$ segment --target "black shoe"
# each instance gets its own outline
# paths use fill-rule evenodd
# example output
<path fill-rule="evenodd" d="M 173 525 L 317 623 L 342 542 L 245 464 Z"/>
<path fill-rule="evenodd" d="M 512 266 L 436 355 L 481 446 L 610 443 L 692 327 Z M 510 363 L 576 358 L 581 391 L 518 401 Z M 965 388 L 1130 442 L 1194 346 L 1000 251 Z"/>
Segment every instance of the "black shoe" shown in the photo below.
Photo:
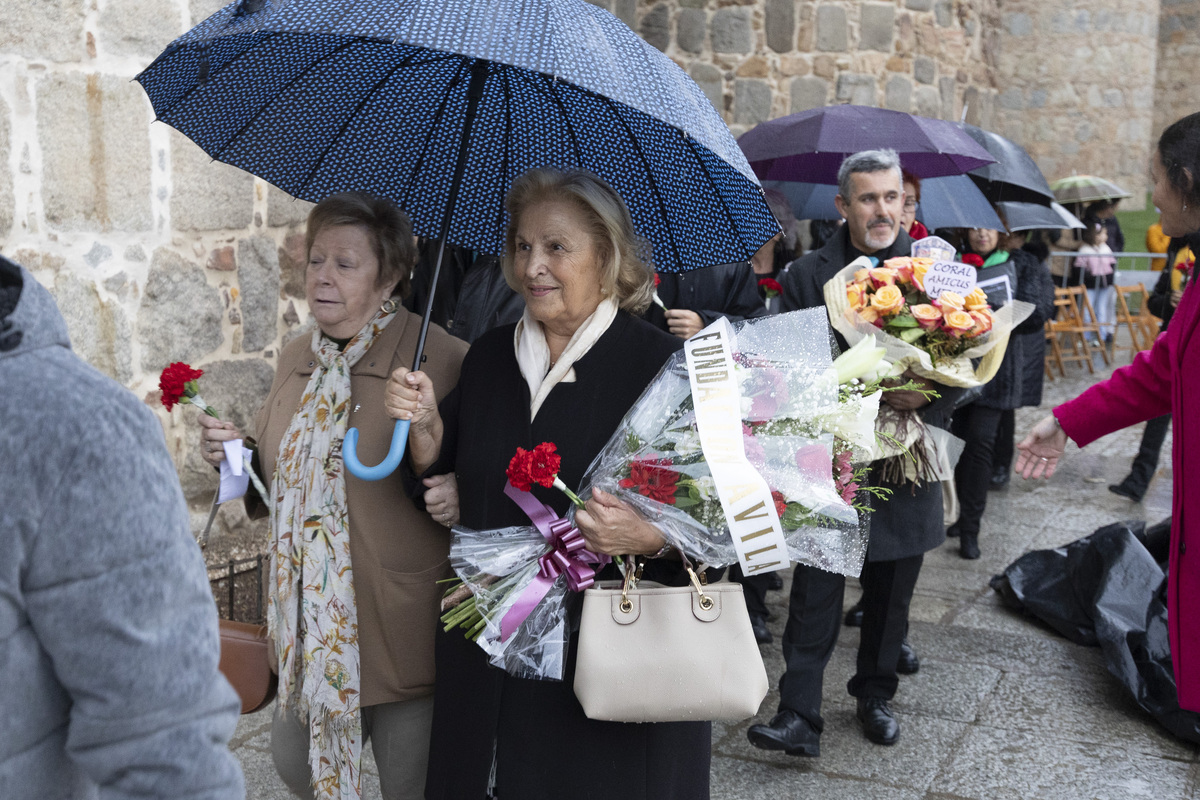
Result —
<path fill-rule="evenodd" d="M 1010 469 L 1006 468 L 1001 468 L 994 471 L 990 479 L 989 486 L 989 490 L 1003 491 L 1008 487 L 1012 473 Z"/>
<path fill-rule="evenodd" d="M 920 666 L 919 657 L 911 645 L 906 636 L 902 642 L 897 664 L 896 670 L 898 674 L 909 675 L 917 673 Z"/>
<path fill-rule="evenodd" d="M 862 602 L 861 599 L 847 611 L 845 615 L 844 622 L 845 626 L 854 627 L 861 627 L 863 616 Z"/>
<path fill-rule="evenodd" d="M 857 708 L 857 718 L 862 724 L 864 733 L 867 739 L 877 744 L 886 745 L 894 745 L 898 739 L 900 734 L 899 726 L 890 708 L 888 701 L 882 698 L 867 697 L 858 699 Z"/>
<path fill-rule="evenodd" d="M 965 559 L 972 560 L 979 559 L 982 554 L 978 545 L 978 533 L 974 534 L 960 534 L 960 556 Z"/>
<path fill-rule="evenodd" d="M 758 644 L 767 644 L 773 642 L 773 637 L 767 626 L 767 622 L 765 617 L 751 615 L 750 620 L 753 633 Z"/>
<path fill-rule="evenodd" d="M 948 527 L 946 531 L 946 536 L 949 538 L 957 538 L 959 535 L 959 530 L 956 523 Z"/>
<path fill-rule="evenodd" d="M 747 736 L 752 745 L 764 750 L 783 751 L 789 755 L 809 757 L 817 757 L 820 753 L 819 747 L 820 733 L 808 720 L 793 711 L 786 709 L 776 714 L 769 724 L 754 724 L 748 729 Z"/>
<path fill-rule="evenodd" d="M 1109 491 L 1113 493 L 1126 498 L 1134 502 L 1141 502 L 1144 493 L 1139 493 L 1129 487 L 1125 483 L 1108 485 Z"/>
<path fill-rule="evenodd" d="M 772 572 L 767 574 L 768 581 L 767 586 L 767 591 L 777 591 L 782 589 L 784 584 L 782 577 L 778 572 Z"/>

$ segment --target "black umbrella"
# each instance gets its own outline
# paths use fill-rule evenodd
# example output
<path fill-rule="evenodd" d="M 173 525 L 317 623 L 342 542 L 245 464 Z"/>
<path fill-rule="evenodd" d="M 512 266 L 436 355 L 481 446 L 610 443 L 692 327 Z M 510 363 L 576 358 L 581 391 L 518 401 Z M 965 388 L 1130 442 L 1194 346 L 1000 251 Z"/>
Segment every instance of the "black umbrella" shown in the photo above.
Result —
<path fill-rule="evenodd" d="M 994 158 L 995 162 L 971 170 L 967 173 L 992 202 L 1027 202 L 1048 206 L 1055 196 L 1037 164 L 1021 146 L 998 134 L 964 123 L 955 123 L 959 128 L 978 143 Z"/>
<path fill-rule="evenodd" d="M 1041 204 L 1018 202 L 1000 202 L 996 204 L 997 208 L 1003 211 L 1007 219 L 1009 231 L 1066 228 L 1081 229 L 1085 227 L 1077 217 L 1057 202 L 1051 202 L 1049 206 Z"/>

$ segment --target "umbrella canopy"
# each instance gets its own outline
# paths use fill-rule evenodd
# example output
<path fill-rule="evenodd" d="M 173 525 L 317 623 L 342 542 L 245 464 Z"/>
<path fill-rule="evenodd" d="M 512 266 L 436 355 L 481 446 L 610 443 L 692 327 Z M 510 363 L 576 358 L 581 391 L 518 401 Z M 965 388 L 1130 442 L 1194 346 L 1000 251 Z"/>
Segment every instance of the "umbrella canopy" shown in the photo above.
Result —
<path fill-rule="evenodd" d="M 625 200 L 640 234 L 652 242 L 657 269 L 675 271 L 746 260 L 778 230 L 751 169 L 716 110 L 685 72 L 609 13 L 581 0 L 289 0 L 242 0 L 229 5 L 175 41 L 138 78 L 160 119 L 183 132 L 214 158 L 252 172 L 297 197 L 315 202 L 338 191 L 361 190 L 392 199 L 412 217 L 415 233 L 491 253 L 501 252 L 505 227 L 503 199 L 514 178 L 532 167 L 587 168 L 607 179 Z"/>
<path fill-rule="evenodd" d="M 676 271 L 747 260 L 779 230 L 755 177 L 716 110 L 684 71 L 609 13 L 579 0 L 237 0 L 176 40 L 138 77 L 159 118 L 186 134 L 214 158 L 252 172 L 297 197 L 316 202 L 338 191 L 360 190 L 392 199 L 411 216 L 416 234 L 442 240 L 430 285 L 436 286 L 447 241 L 494 254 L 502 251 L 505 229 L 503 200 L 514 178 L 533 167 L 588 168 L 608 180 L 628 205 L 637 231 L 653 245 L 657 269 Z M 348 430 L 342 452 L 348 469 L 361 479 L 378 480 L 392 473 L 403 456 L 409 422 L 397 421 L 387 459 L 371 468 L 356 459 L 357 428 Z M 412 369 L 420 367 L 433 302 L 429 293 Z"/>
<path fill-rule="evenodd" d="M 760 179 L 834 184 L 839 166 L 848 155 L 865 150 L 891 148 L 899 153 L 903 167 L 922 179 L 963 173 L 994 161 L 987 151 L 952 123 L 890 110 L 854 105 L 837 105 L 801 112 L 762 123 L 740 137 L 738 142 Z"/>
<path fill-rule="evenodd" d="M 994 163 L 975 168 L 968 173 L 990 201 L 997 202 L 1015 201 L 1048 204 L 1056 198 L 1039 167 L 1021 146 L 998 134 L 964 123 L 955 123 L 960 129 L 983 147 L 995 159 Z"/>
<path fill-rule="evenodd" d="M 998 206 L 1004 213 L 1008 221 L 1010 231 L 1038 229 L 1057 229 L 1070 228 L 1081 229 L 1086 227 L 1077 217 L 1057 202 L 1051 202 L 1049 206 L 1038 203 L 1012 202 L 999 202 Z"/>
<path fill-rule="evenodd" d="M 967 228 L 971 227 L 1003 229 L 1001 221 L 983 193 L 967 176 L 955 175 L 921 180 L 921 198 L 916 216 L 931 230 L 942 228 Z M 837 187 L 827 184 L 769 181 L 763 186 L 781 192 L 789 201 L 797 219 L 838 219 L 839 215 L 834 204 Z"/>
<path fill-rule="evenodd" d="M 1113 200 L 1131 197 L 1130 193 L 1110 181 L 1096 176 L 1086 175 L 1073 175 L 1051 183 L 1051 188 L 1057 201 L 1061 203 L 1085 203 L 1100 200 Z"/>

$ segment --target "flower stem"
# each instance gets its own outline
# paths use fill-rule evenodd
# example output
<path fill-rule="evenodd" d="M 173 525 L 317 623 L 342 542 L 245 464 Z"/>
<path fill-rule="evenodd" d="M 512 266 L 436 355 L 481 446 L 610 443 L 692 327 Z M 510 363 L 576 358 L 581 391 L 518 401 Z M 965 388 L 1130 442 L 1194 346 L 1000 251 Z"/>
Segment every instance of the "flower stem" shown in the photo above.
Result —
<path fill-rule="evenodd" d="M 573 503 L 579 509 L 585 509 L 585 502 L 563 483 L 560 478 L 556 475 L 554 479 L 553 486 L 563 492 Z"/>

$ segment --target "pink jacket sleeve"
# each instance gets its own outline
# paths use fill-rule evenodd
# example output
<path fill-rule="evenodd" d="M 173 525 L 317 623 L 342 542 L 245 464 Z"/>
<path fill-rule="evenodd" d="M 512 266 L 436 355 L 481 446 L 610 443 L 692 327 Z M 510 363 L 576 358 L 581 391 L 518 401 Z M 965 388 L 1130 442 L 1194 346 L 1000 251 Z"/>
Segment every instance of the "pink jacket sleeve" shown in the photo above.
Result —
<path fill-rule="evenodd" d="M 1109 379 L 1091 387 L 1075 399 L 1056 407 L 1053 412 L 1066 433 L 1078 446 L 1083 447 L 1107 434 L 1171 411 L 1173 349 L 1177 328 L 1171 328 L 1157 339 L 1151 350 L 1138 353 L 1132 364 L 1115 371 Z"/>

